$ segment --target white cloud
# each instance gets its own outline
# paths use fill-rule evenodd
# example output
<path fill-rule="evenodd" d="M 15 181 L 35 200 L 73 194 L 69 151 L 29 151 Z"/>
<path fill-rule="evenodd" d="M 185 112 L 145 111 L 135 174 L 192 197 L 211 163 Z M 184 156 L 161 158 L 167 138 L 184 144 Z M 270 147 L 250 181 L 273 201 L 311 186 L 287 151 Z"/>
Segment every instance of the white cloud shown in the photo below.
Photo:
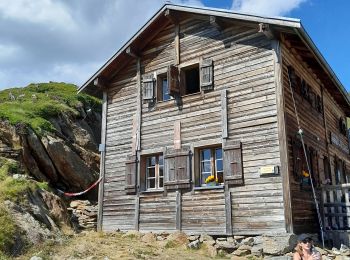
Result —
<path fill-rule="evenodd" d="M 73 29 L 71 28 L 75 27 L 74 21 L 69 12 L 62 3 L 56 1 L 50 0 L 0 0 L 0 15 L 6 19 L 10 19 L 14 21 L 29 22 L 29 23 L 40 24 L 54 28 L 56 27 Z"/>
<path fill-rule="evenodd" d="M 306 0 L 233 0 L 232 6 L 232 10 L 240 12 L 250 13 L 263 15 L 270 16 L 282 16 L 287 14 L 294 9 L 299 7 L 301 3 L 308 1 Z"/>

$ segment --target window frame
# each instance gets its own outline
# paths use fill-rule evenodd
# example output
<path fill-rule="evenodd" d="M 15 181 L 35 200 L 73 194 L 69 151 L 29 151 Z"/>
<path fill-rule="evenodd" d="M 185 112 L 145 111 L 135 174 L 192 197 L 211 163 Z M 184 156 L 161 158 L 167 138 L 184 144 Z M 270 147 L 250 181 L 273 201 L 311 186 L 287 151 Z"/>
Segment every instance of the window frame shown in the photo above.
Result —
<path fill-rule="evenodd" d="M 156 92 L 157 97 L 156 98 L 157 102 L 166 102 L 174 99 L 173 98 L 169 93 L 165 93 L 169 96 L 169 99 L 164 99 L 164 95 L 163 82 L 165 79 L 167 82 L 167 91 L 169 91 L 169 81 L 168 77 L 167 72 L 162 72 L 164 73 L 157 73 L 156 82 L 157 80 L 157 94 Z"/>
<path fill-rule="evenodd" d="M 209 160 L 203 160 L 203 158 L 202 151 L 207 150 L 211 151 L 210 152 L 210 175 L 215 176 L 215 180 L 218 176 L 218 173 L 221 173 L 222 177 L 222 182 L 218 182 L 218 186 L 223 186 L 224 184 L 223 157 L 223 150 L 222 146 L 216 146 L 210 146 L 197 148 L 197 157 L 198 155 L 197 166 L 198 172 L 196 177 L 197 177 L 195 184 L 196 187 L 204 187 L 208 186 L 205 183 L 205 177 L 203 180 L 202 163 L 202 162 L 207 161 Z M 223 161 L 222 162 L 222 167 L 221 165 L 222 170 L 220 171 L 217 170 L 217 161 L 219 160 Z M 221 158 L 217 159 L 216 155 L 216 151 L 220 149 L 221 151 Z"/>
<path fill-rule="evenodd" d="M 142 157 L 143 163 L 143 167 L 142 171 L 144 175 L 143 191 L 163 191 L 164 189 L 164 157 L 163 153 L 158 153 L 156 154 L 151 154 L 143 155 Z M 153 165 L 148 165 L 149 159 L 153 158 L 151 157 L 155 157 L 155 164 Z M 152 169 L 150 168 L 154 168 L 154 177 L 149 177 L 149 169 Z M 150 187 L 149 180 L 150 180 L 154 178 L 154 182 L 155 186 L 154 187 Z M 160 175 L 160 169 L 162 169 L 162 175 Z M 160 185 L 160 181 L 162 178 L 162 185 Z M 162 164 L 160 164 L 160 161 L 162 161 Z"/>

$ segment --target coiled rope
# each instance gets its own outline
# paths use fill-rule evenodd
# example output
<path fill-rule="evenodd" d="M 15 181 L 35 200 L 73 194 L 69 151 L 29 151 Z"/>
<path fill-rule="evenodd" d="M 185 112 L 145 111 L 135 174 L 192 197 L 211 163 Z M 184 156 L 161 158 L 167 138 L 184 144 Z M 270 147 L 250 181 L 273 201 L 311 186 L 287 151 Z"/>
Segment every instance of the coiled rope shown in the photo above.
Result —
<path fill-rule="evenodd" d="M 298 134 L 299 134 L 302 145 L 306 163 L 307 165 L 309 176 L 313 194 L 314 202 L 315 202 L 318 219 L 321 233 L 322 244 L 323 248 L 325 247 L 324 240 L 324 236 L 323 225 L 322 221 L 319 207 L 316 195 L 312 177 L 311 169 L 309 163 L 309 161 L 307 155 L 304 141 L 303 136 L 303 131 L 300 125 L 300 123 L 296 106 L 292 84 L 289 73 L 288 71 L 288 79 L 293 101 L 294 109 L 296 117 L 298 128 Z"/>

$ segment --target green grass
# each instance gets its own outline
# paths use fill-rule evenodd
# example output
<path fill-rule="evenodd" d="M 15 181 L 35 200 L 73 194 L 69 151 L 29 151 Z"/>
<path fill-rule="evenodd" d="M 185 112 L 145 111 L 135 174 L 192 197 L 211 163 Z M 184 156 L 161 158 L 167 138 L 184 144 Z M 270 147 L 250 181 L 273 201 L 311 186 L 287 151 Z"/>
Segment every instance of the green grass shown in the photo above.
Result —
<path fill-rule="evenodd" d="M 77 94 L 77 87 L 72 84 L 50 82 L 50 83 L 31 84 L 23 88 L 13 88 L 0 91 L 0 118 L 8 121 L 14 125 L 22 123 L 31 127 L 37 134 L 41 135 L 47 132 L 52 132 L 56 130 L 49 120 L 52 118 L 64 114 L 75 117 L 79 117 L 80 115 L 78 109 L 82 107 L 89 108 L 93 108 L 94 111 L 99 112 L 101 108 L 101 104 L 100 100 L 85 94 Z"/>
<path fill-rule="evenodd" d="M 13 245 L 14 241 L 14 236 L 16 231 L 16 227 L 14 222 L 12 218 L 4 206 L 0 204 L 0 259 L 5 258 L 5 253 L 7 253 L 9 248 Z"/>

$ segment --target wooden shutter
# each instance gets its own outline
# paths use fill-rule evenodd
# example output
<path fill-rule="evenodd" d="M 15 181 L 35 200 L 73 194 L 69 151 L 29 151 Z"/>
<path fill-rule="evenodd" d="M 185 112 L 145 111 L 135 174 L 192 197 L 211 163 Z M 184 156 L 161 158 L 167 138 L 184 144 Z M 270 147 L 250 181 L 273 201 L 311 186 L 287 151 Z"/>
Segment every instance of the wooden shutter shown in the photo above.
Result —
<path fill-rule="evenodd" d="M 132 194 L 136 192 L 136 180 L 137 162 L 137 157 L 134 155 L 130 156 L 128 156 L 125 165 L 125 172 L 126 176 L 125 189 L 128 194 Z"/>
<path fill-rule="evenodd" d="M 242 185 L 244 182 L 243 170 L 242 149 L 242 143 L 240 142 L 235 142 L 234 144 L 228 145 L 223 148 L 224 154 L 223 158 L 224 164 L 224 180 L 226 184 L 231 185 Z"/>
<path fill-rule="evenodd" d="M 173 189 L 177 189 L 190 188 L 190 182 L 189 151 L 182 150 L 182 151 L 168 153 L 164 156 L 165 170 L 165 176 L 164 187 L 168 190 Z"/>
<path fill-rule="evenodd" d="M 168 92 L 170 96 L 174 97 L 180 95 L 180 90 L 179 75 L 179 71 L 177 67 L 173 65 L 169 65 L 168 68 L 167 74 L 168 82 Z"/>
<path fill-rule="evenodd" d="M 202 91 L 212 90 L 214 86 L 213 81 L 213 60 L 211 59 L 205 59 L 207 60 L 203 60 L 200 65 L 200 87 Z"/>
<path fill-rule="evenodd" d="M 143 100 L 148 101 L 153 101 L 154 99 L 154 80 L 153 75 L 144 75 L 142 80 L 143 92 Z"/>

